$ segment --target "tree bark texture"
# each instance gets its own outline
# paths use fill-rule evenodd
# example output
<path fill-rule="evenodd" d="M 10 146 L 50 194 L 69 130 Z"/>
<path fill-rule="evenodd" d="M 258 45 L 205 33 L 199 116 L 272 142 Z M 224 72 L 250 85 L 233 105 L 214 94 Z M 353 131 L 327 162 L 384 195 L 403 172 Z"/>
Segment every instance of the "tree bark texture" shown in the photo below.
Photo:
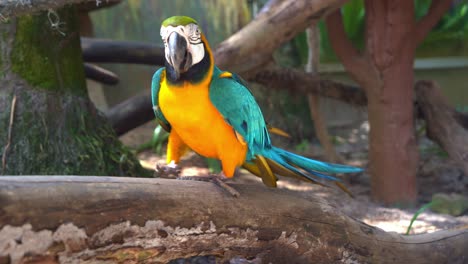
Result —
<path fill-rule="evenodd" d="M 427 81 L 420 81 L 416 83 L 416 92 L 418 99 L 418 104 L 426 123 L 426 128 L 428 137 L 438 143 L 442 148 L 448 152 L 449 156 L 459 164 L 463 168 L 465 175 L 468 175 L 468 124 L 464 124 L 462 119 L 460 121 L 460 114 L 452 107 L 447 103 L 438 86 L 435 82 Z"/>
<path fill-rule="evenodd" d="M 413 65 L 415 48 L 423 38 L 419 32 L 428 32 L 437 21 L 446 9 L 438 5 L 444 1 L 434 0 L 428 14 L 419 23 L 415 20 L 414 11 L 414 2 L 402 0 L 394 1 L 389 0 L 379 1 L 365 0 L 366 14 L 366 30 L 365 39 L 366 49 L 362 52 L 356 50 L 346 36 L 343 25 L 341 15 L 338 11 L 328 17 L 326 22 L 333 49 L 351 75 L 362 87 L 365 91 L 368 99 L 368 108 L 370 128 L 369 142 L 370 150 L 370 167 L 372 190 L 372 194 L 375 199 L 387 204 L 410 205 L 414 203 L 417 195 L 416 180 L 416 175 L 419 157 L 415 138 L 413 101 L 414 97 L 413 84 L 414 80 Z"/>
<path fill-rule="evenodd" d="M 101 177 L 25 176 L 25 177 L 0 177 L 0 200 L 2 204 L 0 215 L 0 259 L 14 263 L 38 263 L 46 260 L 50 263 L 73 263 L 120 262 L 165 263 L 177 259 L 186 259 L 196 256 L 209 257 L 219 263 L 331 263 L 466 263 L 468 234 L 466 229 L 441 231 L 430 234 L 406 236 L 386 232 L 348 217 L 319 197 L 309 194 L 249 185 L 232 184 L 242 195 L 238 198 L 232 197 L 211 183 L 191 181 Z"/>
<path fill-rule="evenodd" d="M 62 24 L 52 26 L 48 12 L 11 18 L 9 22 L 0 24 L 1 41 L 0 68 L 2 73 L 0 82 L 0 156 L 2 161 L 0 173 L 12 175 L 35 174 L 61 174 L 142 175 L 146 173 L 133 156 L 118 140 L 114 132 L 103 116 L 95 108 L 87 96 L 76 14 L 74 7 L 68 7 L 55 12 L 53 20 L 58 18 Z"/>
<path fill-rule="evenodd" d="M 366 10 L 370 11 L 367 16 L 367 40 L 369 61 L 379 74 L 374 82 L 362 84 L 368 95 L 368 105 L 369 121 L 371 128 L 369 136 L 369 150 L 372 193 L 374 198 L 387 204 L 411 205 L 415 202 L 417 195 L 416 176 L 419 156 L 415 137 L 413 100 L 414 96 L 413 84 L 414 80 L 413 68 L 414 58 L 414 46 L 412 38 L 412 27 L 414 27 L 414 5 L 412 1 L 380 2 L 381 3 L 367 1 Z"/>

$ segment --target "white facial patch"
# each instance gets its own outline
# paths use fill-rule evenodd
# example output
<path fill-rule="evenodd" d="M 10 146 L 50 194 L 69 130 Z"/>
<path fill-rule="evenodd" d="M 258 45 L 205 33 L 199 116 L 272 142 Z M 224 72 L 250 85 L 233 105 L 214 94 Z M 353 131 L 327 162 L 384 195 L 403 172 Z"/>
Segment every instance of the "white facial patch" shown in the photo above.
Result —
<path fill-rule="evenodd" d="M 205 56 L 205 52 L 203 44 L 201 40 L 201 32 L 198 25 L 192 23 L 184 26 L 168 26 L 166 27 L 162 26 L 160 32 L 161 37 L 164 43 L 165 49 L 165 56 L 167 61 L 169 61 L 169 51 L 168 47 L 167 40 L 171 33 L 176 32 L 181 36 L 185 38 L 187 42 L 187 49 L 192 58 L 192 65 L 199 63 L 203 58 Z"/>
<path fill-rule="evenodd" d="M 195 44 L 190 44 L 189 47 L 190 52 L 192 55 L 192 65 L 194 65 L 198 63 L 204 58 L 205 52 L 204 48 L 203 43 L 199 42 L 201 43 Z"/>

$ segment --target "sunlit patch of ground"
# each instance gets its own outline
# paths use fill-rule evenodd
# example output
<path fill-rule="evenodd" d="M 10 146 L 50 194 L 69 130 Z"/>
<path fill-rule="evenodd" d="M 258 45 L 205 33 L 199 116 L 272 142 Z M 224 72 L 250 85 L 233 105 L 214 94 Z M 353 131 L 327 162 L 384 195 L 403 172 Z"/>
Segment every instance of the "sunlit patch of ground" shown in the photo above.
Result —
<path fill-rule="evenodd" d="M 387 231 L 396 232 L 401 234 L 405 233 L 412 218 L 417 209 L 405 209 L 389 208 L 381 206 L 370 199 L 369 176 L 365 174 L 345 176 L 344 182 L 354 195 L 354 199 L 350 198 L 347 194 L 336 188 L 327 188 L 292 179 L 281 178 L 277 187 L 299 192 L 311 192 L 324 199 L 333 206 L 340 209 L 346 214 L 354 218 Z M 419 215 L 414 223 L 410 234 L 417 234 L 452 228 L 468 228 L 468 216 L 453 217 L 455 216 L 438 214 L 427 211 Z M 198 176 L 210 174 L 203 158 L 194 153 L 189 153 L 180 163 L 182 176 Z M 451 191 L 447 183 L 451 181 L 450 175 L 442 178 L 430 171 L 423 170 L 422 184 L 426 196 L 435 192 Z M 148 141 L 151 138 L 155 123 L 150 122 L 120 137 L 126 146 L 135 147 Z M 155 163 L 165 163 L 165 155 L 159 156 L 150 151 L 144 151 L 137 156 L 147 168 L 154 168 Z M 252 175 L 243 169 L 237 171 L 233 181 L 237 183 L 262 185 L 261 179 Z M 347 155 L 352 159 L 348 160 L 348 165 L 365 166 L 365 153 L 357 153 L 350 151 L 351 155 Z M 428 170 L 433 166 L 438 167 L 440 163 L 436 156 L 435 161 L 430 162 L 428 158 L 422 157 L 423 162 L 428 164 L 424 167 Z M 439 183 L 441 179 L 448 182 Z M 458 188 L 452 186 L 451 189 Z"/>

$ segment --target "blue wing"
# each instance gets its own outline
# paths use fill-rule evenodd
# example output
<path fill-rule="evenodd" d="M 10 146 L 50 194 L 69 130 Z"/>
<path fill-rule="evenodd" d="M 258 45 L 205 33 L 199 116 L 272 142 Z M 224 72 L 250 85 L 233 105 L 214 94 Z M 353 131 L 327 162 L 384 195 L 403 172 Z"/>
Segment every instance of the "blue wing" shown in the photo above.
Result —
<path fill-rule="evenodd" d="M 152 100 L 153 110 L 157 119 L 158 119 L 159 124 L 168 132 L 170 132 L 171 128 L 170 124 L 164 116 L 158 104 L 159 104 L 159 97 L 160 83 L 162 78 L 164 78 L 165 74 L 165 69 L 166 68 L 162 67 L 154 73 L 152 80 L 151 90 L 152 96 Z"/>
<path fill-rule="evenodd" d="M 248 147 L 248 151 L 246 159 L 248 161 L 252 159 L 255 155 L 260 153 L 266 148 L 271 148 L 271 143 L 266 124 L 261 111 L 250 90 L 245 86 L 245 82 L 236 75 L 229 77 L 219 77 L 224 72 L 215 66 L 209 94 L 210 99 L 213 104 L 226 120 L 233 128 L 237 133 L 241 135 L 246 142 Z"/>

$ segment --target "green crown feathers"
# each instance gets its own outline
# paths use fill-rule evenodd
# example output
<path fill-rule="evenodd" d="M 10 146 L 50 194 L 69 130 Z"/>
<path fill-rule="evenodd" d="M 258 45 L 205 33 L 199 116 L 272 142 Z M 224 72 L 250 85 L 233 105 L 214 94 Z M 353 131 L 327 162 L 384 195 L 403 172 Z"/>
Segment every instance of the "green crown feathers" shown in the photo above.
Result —
<path fill-rule="evenodd" d="M 173 16 L 166 19 L 162 22 L 162 26 L 166 27 L 169 26 L 184 26 L 192 23 L 194 24 L 198 24 L 197 21 L 190 17 L 186 16 Z"/>

